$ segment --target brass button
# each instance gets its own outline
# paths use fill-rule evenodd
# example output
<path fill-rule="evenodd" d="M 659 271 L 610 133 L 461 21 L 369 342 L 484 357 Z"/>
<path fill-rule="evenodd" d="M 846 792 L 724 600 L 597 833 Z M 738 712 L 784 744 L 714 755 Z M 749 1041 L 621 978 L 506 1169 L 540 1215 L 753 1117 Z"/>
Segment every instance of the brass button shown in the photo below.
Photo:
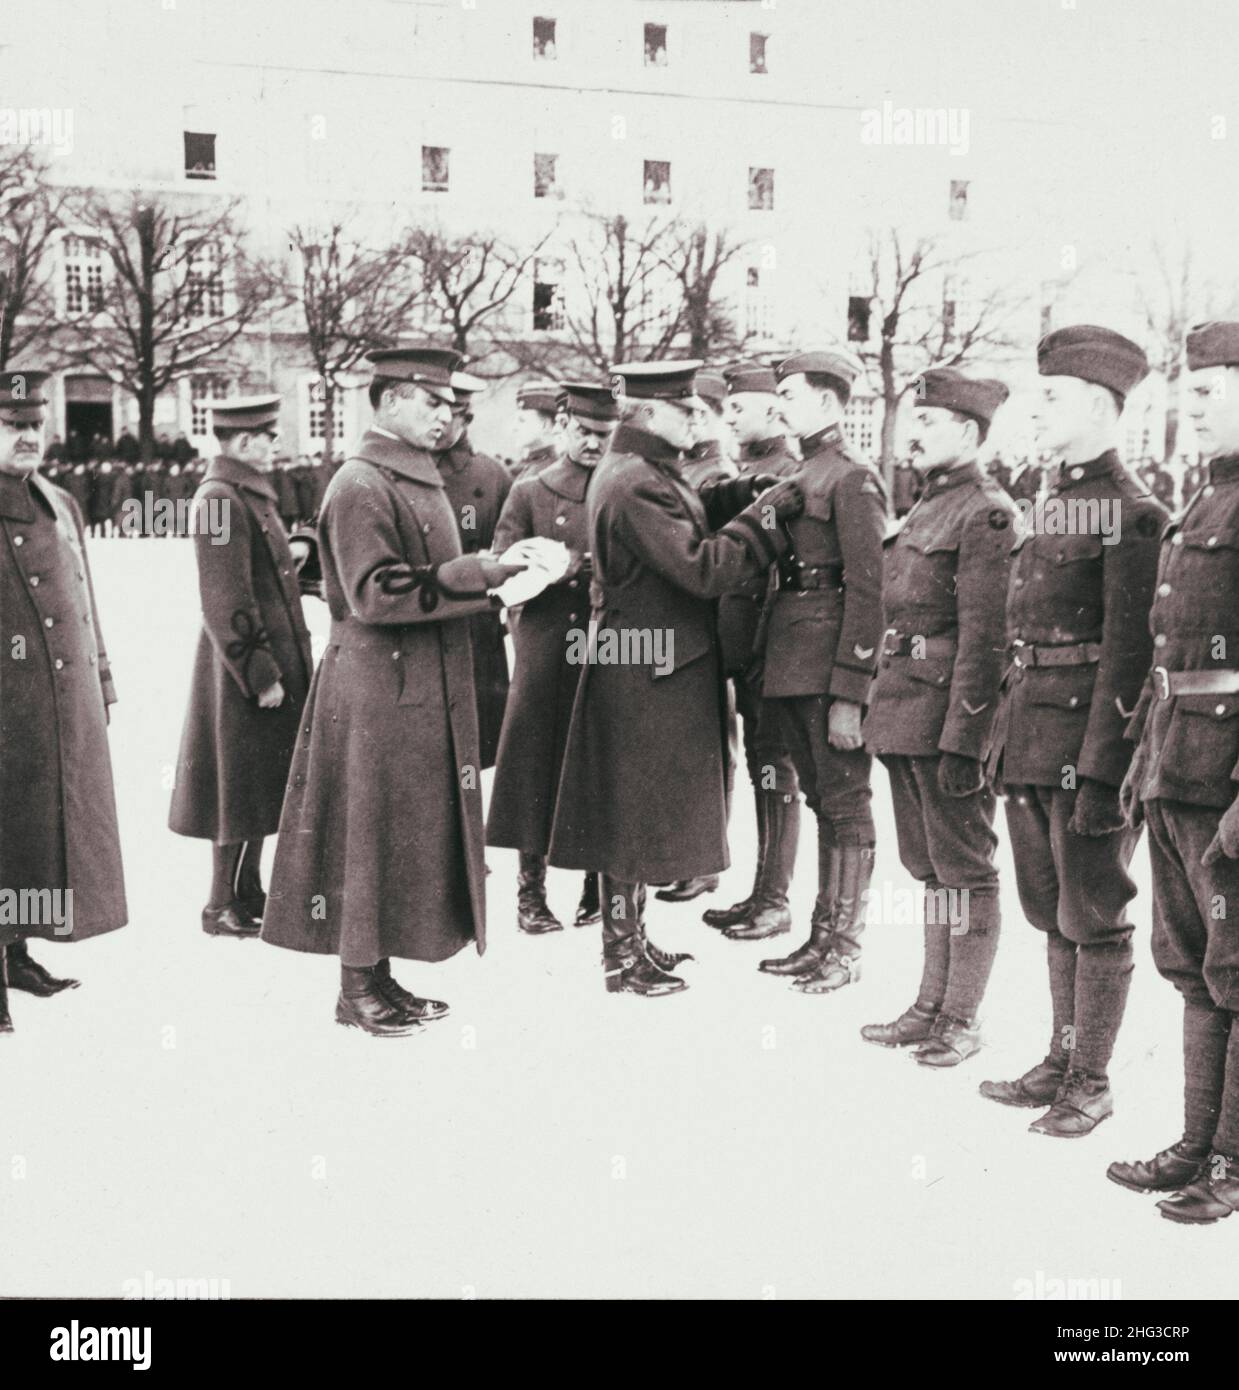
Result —
<path fill-rule="evenodd" d="M 54 663 L 55 669 L 59 671 L 63 669 L 64 663 L 62 659 L 56 659 Z"/>
<path fill-rule="evenodd" d="M 400 655 L 399 649 L 392 652 L 392 657 L 394 660 L 398 660 Z"/>
<path fill-rule="evenodd" d="M 1219 716 L 1225 715 L 1225 704 L 1218 704 L 1215 708 L 1215 713 Z"/>
<path fill-rule="evenodd" d="M 1158 594 L 1162 597 L 1168 596 L 1172 591 L 1171 584 L 1164 582 L 1158 586 Z"/>
<path fill-rule="evenodd" d="M 1172 544 L 1177 545 L 1183 545 L 1183 535 L 1181 532 L 1177 532 L 1172 538 Z"/>
<path fill-rule="evenodd" d="M 567 519 L 562 515 L 556 517 L 555 522 L 556 525 L 564 525 Z"/>
<path fill-rule="evenodd" d="M 1070 470 L 1070 475 L 1073 479 L 1078 480 L 1084 476 L 1084 468 L 1076 466 Z"/>
<path fill-rule="evenodd" d="M 54 625 L 54 619 L 51 617 L 47 617 L 45 620 L 45 626 L 48 628 L 52 628 Z"/>
<path fill-rule="evenodd" d="M 29 582 L 32 587 L 37 587 L 40 581 L 39 575 L 33 575 L 29 577 Z"/>
<path fill-rule="evenodd" d="M 1157 634 L 1154 638 L 1154 645 L 1159 648 L 1165 645 L 1167 641 L 1167 638 L 1165 634 Z"/>
<path fill-rule="evenodd" d="M 14 542 L 15 546 L 21 546 L 24 542 L 24 537 L 21 535 L 16 535 L 14 538 Z"/>
<path fill-rule="evenodd" d="M 1210 536 L 1206 542 L 1207 547 L 1211 548 L 1216 547 L 1219 539 L 1215 536 Z"/>

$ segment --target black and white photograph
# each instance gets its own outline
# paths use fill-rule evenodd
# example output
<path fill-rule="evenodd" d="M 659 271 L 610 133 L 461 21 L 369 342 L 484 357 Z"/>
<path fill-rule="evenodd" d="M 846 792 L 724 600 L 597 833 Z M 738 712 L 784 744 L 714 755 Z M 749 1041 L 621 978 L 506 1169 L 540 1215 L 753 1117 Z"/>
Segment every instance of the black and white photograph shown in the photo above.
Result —
<path fill-rule="evenodd" d="M 1227 1365 L 1225 1311 L 1239 1287 L 1239 909 L 1239 7 L 1216 0 L 10 0 L 0 5 L 0 1345 L 9 1368 L 314 1372 L 311 1318 L 333 1319 L 361 1376 L 407 1373 L 421 1304 L 817 1302 L 886 1368 L 989 1367 L 983 1335 L 1048 1374 L 1060 1363 Z M 230 1341 L 269 1316 L 289 1331 L 244 1361 Z"/>

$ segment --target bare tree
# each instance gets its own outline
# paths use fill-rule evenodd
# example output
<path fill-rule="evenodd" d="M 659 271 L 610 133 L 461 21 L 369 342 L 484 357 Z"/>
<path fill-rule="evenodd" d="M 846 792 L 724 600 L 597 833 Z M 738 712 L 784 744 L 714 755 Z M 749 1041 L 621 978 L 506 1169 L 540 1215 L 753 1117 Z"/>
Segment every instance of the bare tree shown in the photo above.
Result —
<path fill-rule="evenodd" d="M 572 274 L 565 299 L 564 320 L 568 341 L 590 365 L 605 374 L 615 363 L 628 360 L 651 360 L 664 355 L 682 331 L 684 316 L 681 286 L 671 266 L 682 232 L 674 220 L 655 217 L 636 229 L 624 215 L 589 214 L 586 230 L 568 242 L 567 252 Z"/>
<path fill-rule="evenodd" d="M 331 463 L 337 405 L 343 378 L 356 368 L 368 350 L 395 344 L 423 296 L 421 277 L 409 274 L 402 241 L 373 246 L 362 245 L 348 233 L 349 219 L 341 216 L 323 227 L 296 226 L 289 235 L 290 247 L 296 254 L 296 265 L 290 273 L 289 295 L 300 303 L 307 348 L 321 382 L 324 416 L 324 461 Z"/>
<path fill-rule="evenodd" d="M 727 231 L 712 231 L 703 222 L 686 230 L 670 229 L 671 247 L 664 257 L 664 262 L 678 284 L 680 293 L 679 324 L 688 357 L 709 360 L 736 357 L 743 351 L 748 336 L 738 326 L 733 307 L 722 294 L 728 269 L 745 250 L 746 243 L 732 240 Z"/>
<path fill-rule="evenodd" d="M 877 373 L 884 409 L 881 434 L 881 466 L 888 485 L 892 480 L 895 457 L 894 443 L 899 403 L 922 372 L 930 366 L 959 366 L 1009 351 L 1023 342 L 1014 321 L 1028 298 L 1006 285 L 993 282 L 980 296 L 971 292 L 982 276 L 968 276 L 984 253 L 957 251 L 931 235 L 910 238 L 894 228 L 869 233 L 866 296 L 877 319 L 876 342 L 856 344 L 863 360 Z"/>
<path fill-rule="evenodd" d="M 87 192 L 74 206 L 73 216 L 100 248 L 105 272 L 97 298 L 73 324 L 74 336 L 67 355 L 74 364 L 88 366 L 117 382 L 138 401 L 141 456 L 149 462 L 154 450 L 154 416 L 157 397 L 178 381 L 206 367 L 225 371 L 238 365 L 241 335 L 278 300 L 280 279 L 271 266 L 246 254 L 235 202 L 205 204 L 192 197 L 156 197 L 136 192 L 118 197 Z"/>
<path fill-rule="evenodd" d="M 33 346 L 48 343 L 54 334 L 55 308 L 51 280 L 50 242 L 62 226 L 61 210 L 65 194 L 47 183 L 44 164 L 30 146 L 0 146 L 0 369 Z"/>
<path fill-rule="evenodd" d="M 438 229 L 416 228 L 409 230 L 402 249 L 419 284 L 422 321 L 442 329 L 451 345 L 470 362 L 470 370 L 484 376 L 501 375 L 511 370 L 513 357 L 522 358 L 521 345 L 529 326 L 524 314 L 517 314 L 518 293 L 529 288 L 529 273 L 548 238 L 521 252 L 495 234 L 452 236 Z"/>

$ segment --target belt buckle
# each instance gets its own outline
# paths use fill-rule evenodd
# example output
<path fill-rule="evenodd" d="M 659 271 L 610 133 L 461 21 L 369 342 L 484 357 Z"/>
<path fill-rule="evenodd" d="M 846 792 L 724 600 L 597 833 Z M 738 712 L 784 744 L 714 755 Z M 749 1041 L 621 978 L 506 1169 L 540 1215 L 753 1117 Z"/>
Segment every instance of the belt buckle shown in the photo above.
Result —
<path fill-rule="evenodd" d="M 1024 659 L 1022 655 L 1023 650 L 1029 645 L 1022 640 L 1018 639 L 1012 642 L 1012 659 L 1014 664 L 1022 670 L 1034 664 L 1033 661 Z"/>
<path fill-rule="evenodd" d="M 1155 692 L 1160 700 L 1168 700 L 1171 694 L 1168 669 L 1163 666 L 1155 666 L 1152 671 L 1154 682 Z"/>

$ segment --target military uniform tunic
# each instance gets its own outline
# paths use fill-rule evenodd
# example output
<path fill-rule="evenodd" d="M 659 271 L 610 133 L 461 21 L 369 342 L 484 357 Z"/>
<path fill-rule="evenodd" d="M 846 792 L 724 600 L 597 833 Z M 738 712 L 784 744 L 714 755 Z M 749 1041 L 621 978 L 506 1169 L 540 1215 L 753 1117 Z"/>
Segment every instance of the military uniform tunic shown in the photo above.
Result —
<path fill-rule="evenodd" d="M 81 510 L 70 496 L 36 474 L 30 479 L 0 472 L 0 889 L 72 890 L 72 921 L 61 926 L 38 923 L 0 925 L 0 945 L 29 935 L 73 941 L 123 927 L 127 913 L 107 732 L 107 707 L 117 700 L 98 621 L 86 555 Z"/>
<path fill-rule="evenodd" d="M 494 546 L 500 553 L 518 540 L 538 536 L 561 541 L 584 560 L 583 567 L 510 614 L 516 662 L 499 747 L 487 827 L 488 843 L 546 855 L 568 730 L 582 666 L 569 661 L 569 633 L 589 628 L 589 538 L 585 499 L 593 469 L 564 459 L 513 485 L 496 528 Z"/>

